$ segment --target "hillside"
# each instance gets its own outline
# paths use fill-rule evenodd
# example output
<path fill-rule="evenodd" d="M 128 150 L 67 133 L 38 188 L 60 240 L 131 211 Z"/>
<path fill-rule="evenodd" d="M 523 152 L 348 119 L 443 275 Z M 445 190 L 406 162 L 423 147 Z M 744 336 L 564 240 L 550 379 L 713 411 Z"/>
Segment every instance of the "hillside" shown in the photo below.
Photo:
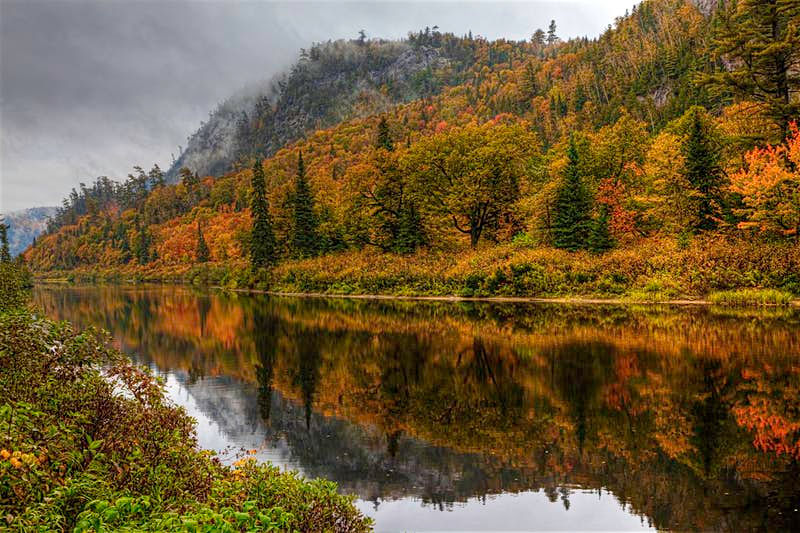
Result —
<path fill-rule="evenodd" d="M 287 143 L 297 140 L 313 130 L 332 126 L 343 121 L 387 111 L 395 105 L 435 94 L 446 83 L 460 80 L 459 74 L 473 63 L 472 51 L 463 40 L 426 31 L 411 35 L 407 41 L 365 40 L 337 41 L 317 44 L 301 52 L 299 61 L 287 72 L 270 81 L 264 87 L 235 96 L 222 103 L 189 139 L 187 145 L 167 173 L 168 180 L 177 181 L 180 168 L 186 167 L 202 175 L 218 175 L 230 170 L 233 164 L 242 158 L 255 155 L 270 156 Z"/>
<path fill-rule="evenodd" d="M 565 41 L 538 31 L 530 41 L 515 42 L 423 32 L 401 42 L 327 44 L 298 63 L 274 102 L 263 105 L 270 120 L 241 121 L 236 169 L 216 179 L 184 169 L 177 185 L 165 185 L 157 168 L 115 185 L 100 181 L 68 202 L 49 232 L 25 257 L 38 272 L 70 271 L 137 278 L 188 280 L 296 290 L 441 294 L 594 295 L 656 294 L 701 296 L 715 290 L 766 286 L 796 293 L 800 288 L 798 246 L 800 137 L 786 118 L 799 109 L 797 81 L 790 78 L 749 87 L 733 84 L 730 72 L 746 75 L 730 35 L 768 27 L 769 17 L 779 17 L 782 42 L 792 42 L 791 30 L 800 20 L 800 6 L 775 11 L 718 11 L 683 0 L 647 0 L 597 38 Z M 330 79 L 322 51 L 339 46 L 371 58 L 371 49 L 390 51 L 385 68 L 347 66 L 355 77 L 339 86 L 307 80 Z M 350 118 L 334 102 L 353 102 L 353 87 L 379 87 L 385 98 L 372 99 Z M 382 82 L 405 56 L 415 58 L 396 94 Z M 774 61 L 798 62 L 799 49 L 771 46 Z M 421 95 L 413 72 L 425 73 L 428 89 Z M 755 35 L 747 46 L 760 46 L 761 38 Z"/>
<path fill-rule="evenodd" d="M 4 221 L 8 226 L 8 230 L 9 250 L 12 257 L 21 253 L 30 246 L 34 239 L 36 238 L 46 230 L 47 220 L 56 213 L 56 207 L 36 207 L 23 210 L 11 212 L 4 215 Z"/>

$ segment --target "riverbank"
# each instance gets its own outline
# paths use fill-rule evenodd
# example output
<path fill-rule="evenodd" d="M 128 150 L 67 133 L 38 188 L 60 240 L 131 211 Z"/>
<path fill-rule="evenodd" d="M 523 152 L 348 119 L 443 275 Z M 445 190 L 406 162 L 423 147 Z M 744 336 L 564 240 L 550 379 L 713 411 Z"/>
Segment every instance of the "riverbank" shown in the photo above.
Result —
<path fill-rule="evenodd" d="M 257 464 L 249 451 L 241 451 L 241 459 L 231 467 L 222 464 L 212 451 L 198 449 L 194 419 L 167 399 L 163 384 L 149 371 L 130 362 L 127 357 L 109 346 L 106 335 L 94 330 L 76 331 L 68 323 L 54 322 L 20 305 L 21 285 L 3 284 L 0 300 L 0 516 L 11 530 L 90 531 L 368 531 L 371 523 L 354 506 L 352 497 L 339 495 L 335 483 L 323 480 L 306 480 L 268 464 Z M 13 277 L 12 268 L 2 273 Z"/>
<path fill-rule="evenodd" d="M 217 286 L 232 290 L 259 290 L 273 293 L 461 299 L 497 299 L 501 301 L 535 301 L 615 303 L 646 302 L 691 304 L 710 303 L 725 305 L 786 305 L 800 297 L 800 245 L 743 238 L 697 238 L 685 246 L 672 239 L 650 239 L 637 245 L 597 255 L 584 252 L 574 253 L 548 248 L 528 248 L 511 245 L 496 245 L 478 249 L 424 250 L 412 255 L 389 254 L 373 250 L 356 250 L 301 260 L 285 260 L 269 271 L 253 271 L 246 262 L 165 265 L 157 262 L 144 266 L 130 264 L 115 268 L 83 268 L 65 272 L 39 273 L 40 279 L 58 279 L 76 282 L 147 282 L 186 283 L 203 286 Z"/>

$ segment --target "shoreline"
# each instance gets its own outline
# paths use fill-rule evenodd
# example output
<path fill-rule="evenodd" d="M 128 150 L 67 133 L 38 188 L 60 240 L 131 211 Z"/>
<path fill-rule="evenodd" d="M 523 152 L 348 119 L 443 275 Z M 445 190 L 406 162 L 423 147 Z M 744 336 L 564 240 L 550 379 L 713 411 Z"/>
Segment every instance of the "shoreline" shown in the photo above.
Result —
<path fill-rule="evenodd" d="M 689 297 L 665 300 L 656 300 L 625 298 L 609 298 L 585 296 L 539 297 L 509 296 L 475 296 L 439 295 L 350 294 L 338 293 L 277 291 L 251 288 L 234 288 L 217 285 L 194 285 L 190 283 L 177 281 L 147 281 L 141 282 L 133 280 L 113 281 L 104 280 L 98 283 L 77 283 L 66 279 L 54 278 L 41 278 L 34 281 L 39 284 L 80 287 L 85 286 L 109 285 L 134 287 L 139 286 L 171 286 L 194 287 L 245 294 L 261 294 L 279 297 L 306 298 L 326 298 L 381 301 L 379 300 L 447 302 L 539 304 L 590 305 L 646 305 L 650 306 L 661 305 L 689 307 L 696 306 L 739 307 L 800 307 L 800 299 L 794 299 L 786 304 L 765 303 L 740 305 L 715 303 L 707 298 L 694 299 Z"/>

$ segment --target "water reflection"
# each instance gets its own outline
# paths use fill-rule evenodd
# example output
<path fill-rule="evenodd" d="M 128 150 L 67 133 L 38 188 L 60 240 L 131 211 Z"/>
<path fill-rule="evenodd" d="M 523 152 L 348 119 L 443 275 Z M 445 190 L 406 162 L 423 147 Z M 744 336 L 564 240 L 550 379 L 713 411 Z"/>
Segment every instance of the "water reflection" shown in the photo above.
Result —
<path fill-rule="evenodd" d="M 294 299 L 195 293 L 185 289 L 37 288 L 34 299 L 49 315 L 108 329 L 122 349 L 167 375 L 170 395 L 198 418 L 201 444 L 218 449 L 230 445 L 259 449 L 260 457 L 314 476 L 330 478 L 362 499 L 360 505 L 386 529 L 632 529 L 649 526 L 661 529 L 735 530 L 800 528 L 800 318 L 798 310 L 724 311 L 707 308 L 602 307 Z"/>

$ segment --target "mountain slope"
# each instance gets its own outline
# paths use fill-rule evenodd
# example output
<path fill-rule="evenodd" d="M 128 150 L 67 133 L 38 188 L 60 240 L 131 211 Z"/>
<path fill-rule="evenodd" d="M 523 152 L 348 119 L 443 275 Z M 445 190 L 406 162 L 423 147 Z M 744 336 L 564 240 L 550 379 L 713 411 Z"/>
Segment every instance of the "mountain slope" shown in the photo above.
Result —
<path fill-rule="evenodd" d="M 343 121 L 385 111 L 398 104 L 437 93 L 443 82 L 458 81 L 458 74 L 472 63 L 471 49 L 462 45 L 461 39 L 437 33 L 431 34 L 429 30 L 404 41 L 344 40 L 314 45 L 308 52 L 303 51 L 299 60 L 289 72 L 275 79 L 266 87 L 254 92 L 233 97 L 221 104 L 188 140 L 188 144 L 167 173 L 168 179 L 174 181 L 180 168 L 185 167 L 202 175 L 218 175 L 229 170 L 238 159 L 255 155 L 268 157 L 286 144 L 301 138 L 310 131 L 331 126 Z"/>
<path fill-rule="evenodd" d="M 9 227 L 8 231 L 9 247 L 12 257 L 22 253 L 33 241 L 36 238 L 46 230 L 47 220 L 54 215 L 56 211 L 56 207 L 36 207 L 23 210 L 11 212 L 5 215 L 5 222 Z"/>

